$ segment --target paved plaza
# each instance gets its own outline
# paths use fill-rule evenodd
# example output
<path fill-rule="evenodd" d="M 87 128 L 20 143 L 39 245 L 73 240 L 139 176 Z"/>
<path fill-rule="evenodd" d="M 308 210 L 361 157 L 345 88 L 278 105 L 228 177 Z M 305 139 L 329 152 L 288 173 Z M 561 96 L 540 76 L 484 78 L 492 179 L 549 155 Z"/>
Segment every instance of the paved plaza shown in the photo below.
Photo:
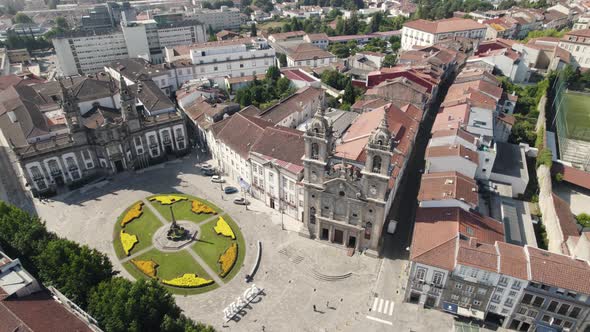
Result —
<path fill-rule="evenodd" d="M 233 204 L 232 200 L 240 194 L 222 195 L 219 184 L 212 184 L 209 178 L 199 175 L 196 157 L 190 156 L 135 173 L 120 174 L 111 179 L 65 194 L 45 203 L 34 200 L 39 217 L 47 222 L 48 229 L 62 236 L 90 246 L 108 254 L 117 270 L 125 277 L 131 278 L 118 260 L 113 247 L 113 226 L 118 216 L 131 204 L 147 196 L 158 193 L 182 192 L 209 200 L 223 209 L 239 224 L 245 238 L 247 249 L 244 265 L 236 277 L 212 291 L 198 295 L 175 295 L 178 304 L 190 318 L 213 325 L 221 331 L 321 331 L 454 331 L 453 317 L 435 310 L 429 310 L 402 302 L 408 261 L 404 260 L 376 259 L 356 254 L 350 258 L 343 249 L 301 237 L 296 233 L 302 223 L 267 207 L 255 199 L 248 208 Z M 243 280 L 255 264 L 257 241 L 262 241 L 262 261 L 252 283 L 266 291 L 240 314 L 236 320 L 224 323 L 222 310 L 251 286 Z"/>

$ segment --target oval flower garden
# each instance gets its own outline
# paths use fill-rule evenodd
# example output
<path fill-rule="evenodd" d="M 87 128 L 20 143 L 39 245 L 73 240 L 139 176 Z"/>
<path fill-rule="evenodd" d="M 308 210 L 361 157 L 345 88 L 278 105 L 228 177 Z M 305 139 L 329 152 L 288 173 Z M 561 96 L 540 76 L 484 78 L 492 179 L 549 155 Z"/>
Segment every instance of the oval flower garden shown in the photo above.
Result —
<path fill-rule="evenodd" d="M 245 243 L 240 230 L 236 223 L 218 207 L 207 201 L 193 196 L 182 194 L 161 194 L 147 197 L 127 208 L 119 218 L 115 226 L 113 244 L 117 255 L 125 269 L 136 278 L 155 278 L 172 292 L 179 294 L 197 294 L 212 290 L 220 286 L 215 280 L 225 283 L 229 281 L 236 275 L 243 263 L 245 252 Z M 169 234 L 174 227 L 187 239 L 177 247 L 161 247 L 159 239 L 163 237 L 165 243 L 175 243 Z M 207 265 L 205 267 L 198 263 L 198 257 Z M 172 226 L 172 209 L 176 226 Z"/>

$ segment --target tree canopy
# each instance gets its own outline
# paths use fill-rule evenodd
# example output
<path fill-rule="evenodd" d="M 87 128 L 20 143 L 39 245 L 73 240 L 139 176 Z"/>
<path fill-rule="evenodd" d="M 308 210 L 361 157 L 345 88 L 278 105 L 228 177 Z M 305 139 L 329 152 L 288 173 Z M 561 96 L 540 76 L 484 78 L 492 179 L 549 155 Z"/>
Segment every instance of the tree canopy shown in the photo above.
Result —
<path fill-rule="evenodd" d="M 288 78 L 280 77 L 280 70 L 275 66 L 271 66 L 267 71 L 264 81 L 255 79 L 246 86 L 236 91 L 235 100 L 238 103 L 243 107 L 253 105 L 264 109 L 273 105 L 280 99 L 287 97 L 295 92 L 295 88 L 291 86 L 291 82 Z"/>
<path fill-rule="evenodd" d="M 134 282 L 118 277 L 99 284 L 90 294 L 88 309 L 89 314 L 102 323 L 105 330 L 112 332 L 123 332 L 127 331 L 138 332 L 159 332 L 196 331 L 207 332 L 214 330 L 210 327 L 195 323 L 181 314 L 180 308 L 177 307 L 171 294 L 155 280 L 146 281 L 142 279 Z"/>
<path fill-rule="evenodd" d="M 14 22 L 17 23 L 31 23 L 33 22 L 31 18 L 25 14 L 20 12 L 14 16 Z"/>
<path fill-rule="evenodd" d="M 113 277 L 117 272 L 113 271 L 111 262 L 106 255 L 86 246 L 82 246 L 72 241 L 59 238 L 53 233 L 47 231 L 40 219 L 0 200 L 0 245 L 10 257 L 20 259 L 24 267 L 46 285 L 52 285 L 91 314 L 97 320 L 100 327 L 107 332 L 126 331 L 162 331 L 166 332 L 195 331 L 211 332 L 212 328 L 194 322 L 181 314 L 172 297 L 163 286 L 159 285 L 155 280 L 148 282 L 141 280 L 135 282 Z"/>

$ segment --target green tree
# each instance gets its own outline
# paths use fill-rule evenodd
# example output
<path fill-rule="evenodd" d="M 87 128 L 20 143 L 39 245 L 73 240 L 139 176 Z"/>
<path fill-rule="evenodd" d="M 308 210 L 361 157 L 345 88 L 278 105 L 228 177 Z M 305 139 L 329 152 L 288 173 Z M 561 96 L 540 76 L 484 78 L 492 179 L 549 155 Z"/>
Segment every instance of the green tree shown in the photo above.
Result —
<path fill-rule="evenodd" d="M 395 66 L 396 60 L 396 56 L 392 54 L 389 54 L 385 56 L 382 63 L 382 67 L 391 67 Z"/>
<path fill-rule="evenodd" d="M 370 31 L 368 32 L 375 32 L 379 31 L 379 29 L 383 21 L 383 13 L 381 12 L 376 12 L 372 17 L 370 23 Z"/>
<path fill-rule="evenodd" d="M 251 35 L 252 37 L 256 37 L 257 35 L 257 28 L 255 23 L 252 23 L 251 26 Z"/>
<path fill-rule="evenodd" d="M 285 54 L 283 53 L 278 53 L 278 57 L 279 63 L 281 67 L 286 67 L 287 65 L 287 58 Z"/>
<path fill-rule="evenodd" d="M 142 279 L 132 282 L 122 278 L 114 278 L 100 284 L 92 290 L 89 299 L 88 311 L 100 324 L 103 329 L 108 332 L 117 332 L 132 331 L 136 332 L 179 331 L 213 331 L 212 328 L 196 324 L 182 315 L 180 310 L 176 305 L 171 294 L 155 280 L 146 281 Z"/>
<path fill-rule="evenodd" d="M 278 67 L 273 65 L 268 68 L 265 76 L 266 78 L 267 79 L 271 79 L 269 80 L 275 81 L 279 79 L 281 74 L 279 69 Z"/>
<path fill-rule="evenodd" d="M 355 103 L 356 98 L 356 94 L 352 84 L 352 80 L 348 80 L 348 82 L 344 90 L 344 93 L 342 99 L 344 104 L 345 103 L 351 105 Z"/>
<path fill-rule="evenodd" d="M 59 28 L 60 28 L 64 30 L 69 30 L 69 25 L 67 21 L 64 17 L 58 16 L 55 20 L 55 25 Z"/>
<path fill-rule="evenodd" d="M 39 276 L 43 283 L 52 285 L 56 287 L 70 299 L 82 307 L 86 307 L 88 293 L 92 287 L 96 286 L 101 282 L 110 279 L 113 275 L 112 266 L 110 261 L 106 255 L 99 252 L 86 246 L 81 246 L 74 242 L 63 239 L 57 239 L 49 242 L 47 246 L 35 259 L 39 272 Z"/>
<path fill-rule="evenodd" d="M 590 215 L 586 213 L 581 213 L 576 216 L 576 221 L 577 219 L 578 223 L 584 227 L 590 227 Z"/>
<path fill-rule="evenodd" d="M 279 93 L 280 98 L 282 98 L 286 97 L 291 94 L 292 89 L 291 86 L 291 82 L 288 78 L 284 77 L 282 77 L 277 80 L 276 87 L 278 95 Z"/>
<path fill-rule="evenodd" d="M 55 234 L 48 233 L 44 225 L 39 219 L 12 205 L 0 201 L 0 245 L 10 257 L 18 257 L 22 262 L 26 269 L 35 275 L 38 271 L 33 258 L 43 251 L 49 241 L 56 238 Z"/>
<path fill-rule="evenodd" d="M 350 56 L 350 49 L 344 44 L 339 43 L 331 45 L 329 47 L 330 52 L 337 56 L 339 58 L 346 58 Z"/>
<path fill-rule="evenodd" d="M 31 23 L 33 22 L 31 18 L 25 14 L 18 12 L 14 17 L 14 22 L 17 23 Z"/>

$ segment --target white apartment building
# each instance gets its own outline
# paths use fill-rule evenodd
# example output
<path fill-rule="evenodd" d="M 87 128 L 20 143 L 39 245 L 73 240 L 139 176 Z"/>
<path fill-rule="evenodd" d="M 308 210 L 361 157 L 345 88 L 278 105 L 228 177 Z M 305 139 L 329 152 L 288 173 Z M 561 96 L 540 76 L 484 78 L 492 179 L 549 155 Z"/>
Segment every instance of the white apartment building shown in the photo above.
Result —
<path fill-rule="evenodd" d="M 568 51 L 569 51 L 578 66 L 585 69 L 590 68 L 590 29 L 584 29 L 582 30 L 574 30 L 569 32 L 561 39 L 558 46 Z"/>
<path fill-rule="evenodd" d="M 199 21 L 208 29 L 210 27 L 215 31 L 224 30 L 239 30 L 241 23 L 240 10 L 236 8 L 230 8 L 226 6 L 222 6 L 219 10 L 201 9 L 194 9 L 194 13 L 186 14 L 190 17 Z"/>
<path fill-rule="evenodd" d="M 485 40 L 487 27 L 471 19 L 457 18 L 450 18 L 435 21 L 419 20 L 412 21 L 405 23 L 402 29 L 402 35 L 401 44 L 402 50 L 410 50 L 415 46 L 430 46 L 441 40 L 456 37 L 462 37 L 480 40 Z"/>
<path fill-rule="evenodd" d="M 163 59 L 162 48 L 183 44 L 203 43 L 206 39 L 204 26 L 195 24 L 195 21 L 188 21 L 162 26 L 151 20 L 129 22 L 118 30 L 101 33 L 77 33 L 58 37 L 52 40 L 57 57 L 59 69 L 64 76 L 95 73 L 102 70 L 104 66 L 116 60 L 137 57 L 143 58 L 154 63 L 161 63 Z"/>
<path fill-rule="evenodd" d="M 265 39 L 256 37 L 214 42 L 209 42 L 191 46 L 190 51 L 190 58 L 193 65 L 193 70 L 198 77 L 206 77 L 212 79 L 221 86 L 224 86 L 225 77 L 237 77 L 250 76 L 263 73 L 271 66 L 275 65 L 275 50 L 270 47 Z"/>
<path fill-rule="evenodd" d="M 580 17 L 579 18 L 573 26 L 573 30 L 581 30 L 590 28 L 590 15 L 584 15 Z"/>

